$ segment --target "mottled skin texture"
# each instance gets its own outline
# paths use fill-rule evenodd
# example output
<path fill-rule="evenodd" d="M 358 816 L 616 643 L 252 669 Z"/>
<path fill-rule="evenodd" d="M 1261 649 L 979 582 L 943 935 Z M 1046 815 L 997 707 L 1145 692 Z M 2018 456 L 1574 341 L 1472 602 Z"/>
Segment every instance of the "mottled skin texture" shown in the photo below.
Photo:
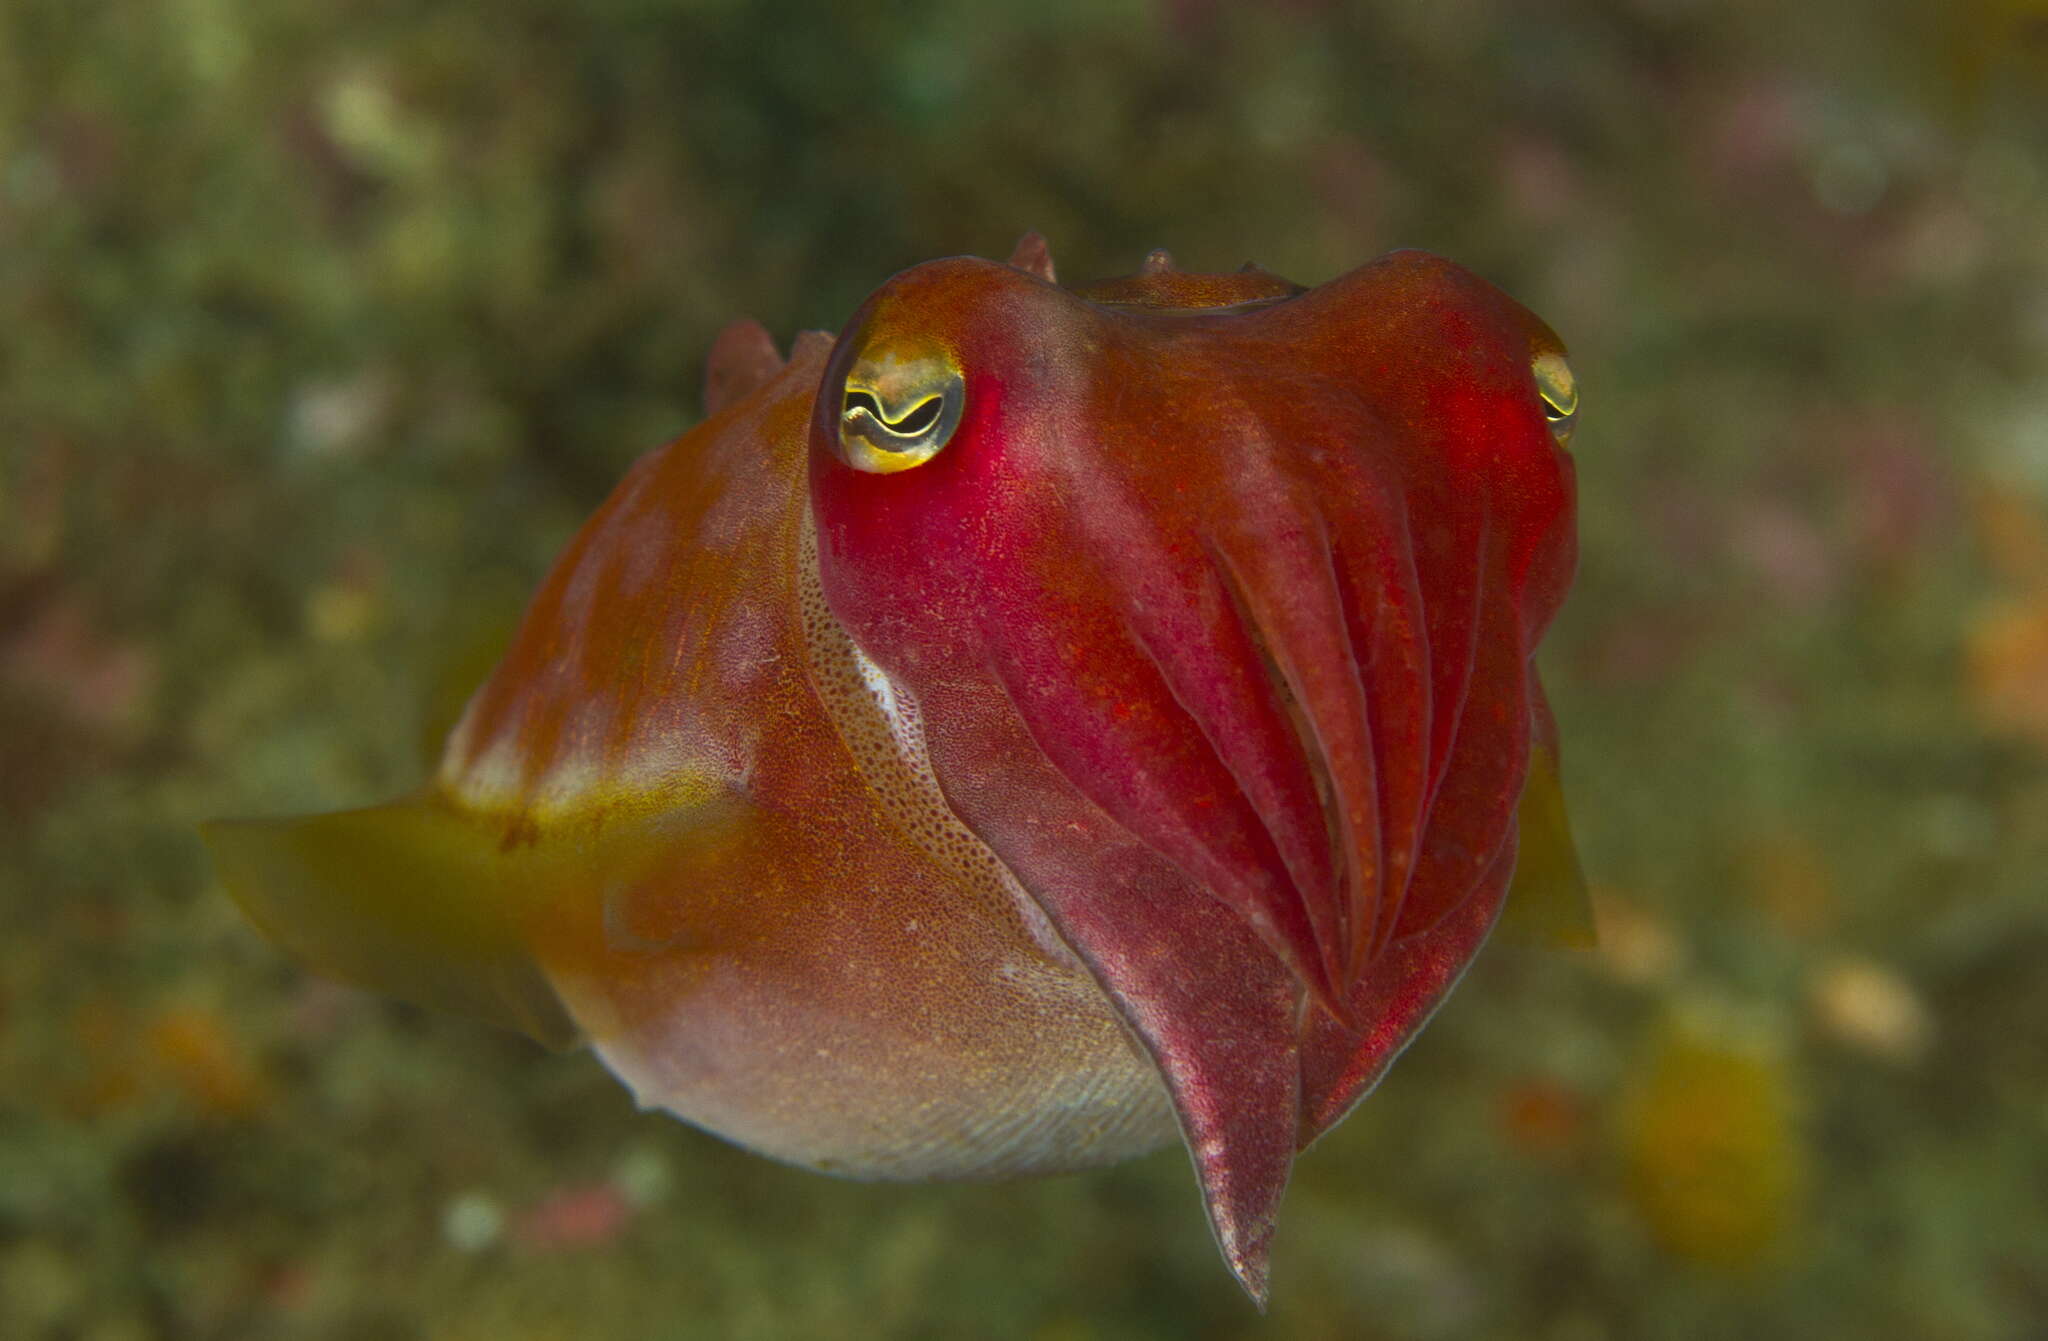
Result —
<path fill-rule="evenodd" d="M 1555 336 L 1511 300 L 1446 261 L 1399 252 L 1309 292 L 1265 272 L 1186 275 L 1156 252 L 1137 274 L 1070 292 L 1035 235 L 1007 265 L 965 258 L 917 266 L 878 290 L 835 343 L 803 336 L 786 363 L 752 322 L 721 335 L 707 381 L 713 417 L 636 467 L 563 555 L 450 740 L 434 785 L 412 802 L 301 821 L 217 825 L 209 834 L 228 885 L 266 932 L 331 972 L 504 1020 L 555 1042 L 584 1036 L 641 1098 L 769 1155 L 837 1173 L 914 1178 L 1048 1171 L 1111 1161 L 1183 1135 L 1226 1261 L 1260 1300 L 1274 1215 L 1295 1155 L 1361 1098 L 1440 1001 L 1492 927 L 1515 867 L 1518 798 L 1547 787 L 1546 852 L 1570 853 L 1555 792 L 1554 737 L 1529 660 L 1569 581 L 1574 558 L 1572 468 L 1531 361 L 1562 358 Z"/>
<path fill-rule="evenodd" d="M 847 1174 L 917 1178 L 1008 1173 L 1106 1163 L 1155 1146 L 1173 1131 L 1156 1077 L 1124 1037 L 1100 993 L 1019 895 L 897 750 L 889 725 L 817 592 L 802 480 L 809 407 L 825 359 L 823 337 L 806 337 L 787 369 L 671 447 L 642 461 L 572 544 L 538 595 L 503 665 L 474 700 L 443 761 L 441 786 L 465 807 L 539 843 L 614 812 L 670 811 L 678 827 L 635 874 L 553 906 L 562 923 L 533 938 L 534 949 L 582 1030 L 640 1098 L 777 1157 Z"/>

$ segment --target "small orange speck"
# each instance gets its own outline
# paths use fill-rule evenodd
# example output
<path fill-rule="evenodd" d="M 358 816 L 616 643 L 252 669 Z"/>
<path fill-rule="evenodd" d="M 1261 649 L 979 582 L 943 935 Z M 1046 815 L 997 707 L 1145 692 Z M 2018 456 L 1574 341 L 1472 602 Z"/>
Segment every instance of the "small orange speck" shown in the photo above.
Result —
<path fill-rule="evenodd" d="M 147 1055 L 154 1061 L 164 1078 L 201 1111 L 216 1117 L 246 1116 L 268 1103 L 268 1088 L 228 1024 L 218 1013 L 202 1007 L 174 1006 L 161 1011 L 146 1029 L 144 1040 Z"/>
<path fill-rule="evenodd" d="M 1981 719 L 1992 729 L 2011 736 L 2048 743 L 2048 599 L 2036 602 L 2010 602 L 1984 613 L 1967 633 L 1968 690 Z"/>
<path fill-rule="evenodd" d="M 1577 1093 L 1557 1081 L 1542 1077 L 1530 1077 L 1511 1083 L 1501 1096 L 1499 1115 L 1501 1131 L 1509 1147 L 1528 1158 L 1552 1162 L 1565 1162 L 1580 1149 L 1585 1126 L 1585 1105 Z"/>

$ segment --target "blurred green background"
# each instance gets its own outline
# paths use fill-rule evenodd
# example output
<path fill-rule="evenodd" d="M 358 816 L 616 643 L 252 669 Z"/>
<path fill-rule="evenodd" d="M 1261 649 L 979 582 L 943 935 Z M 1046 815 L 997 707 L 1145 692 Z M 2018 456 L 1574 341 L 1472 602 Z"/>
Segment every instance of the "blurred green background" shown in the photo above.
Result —
<path fill-rule="evenodd" d="M 1414 5 L 1109 0 L 784 7 L 723 2 L 3 0 L 0 43 L 0 1336 L 31 1338 L 1291 1338 L 2030 1337 L 2048 1335 L 2048 253 L 2048 9 L 2038 0 L 1936 3 L 1438 0 Z M 990 1187 L 857 1186 L 780 1168 L 633 1107 L 598 1065 L 307 978 L 246 928 L 211 879 L 191 827 L 200 817 L 361 804 L 413 786 L 436 676 L 526 589 L 630 460 L 695 419 L 704 349 L 729 318 L 832 329 L 890 272 L 939 254 L 1003 255 L 1024 228 L 1044 230 L 1068 279 L 1123 272 L 1160 244 L 1195 269 L 1260 263 L 1312 283 L 1398 244 L 1456 257 L 1541 311 L 1571 344 L 1582 388 L 1583 573 L 1544 657 L 1604 945 L 1580 955 L 1495 946 L 1377 1095 L 1302 1161 L 1277 1236 L 1272 1314 L 1258 1319 L 1217 1262 L 1180 1152 L 1089 1176 Z"/>

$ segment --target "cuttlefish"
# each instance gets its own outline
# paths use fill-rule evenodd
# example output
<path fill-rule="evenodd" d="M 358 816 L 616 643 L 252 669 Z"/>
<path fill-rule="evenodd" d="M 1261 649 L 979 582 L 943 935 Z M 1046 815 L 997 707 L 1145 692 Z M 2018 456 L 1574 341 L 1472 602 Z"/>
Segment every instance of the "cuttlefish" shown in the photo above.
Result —
<path fill-rule="evenodd" d="M 1262 1303 L 1275 1213 L 1295 1157 L 1362 1098 L 1447 994 L 1510 902 L 1555 939 L 1577 935 L 1582 890 L 1559 789 L 1555 730 L 1531 660 L 1575 569 L 1574 383 L 1560 340 L 1531 313 L 1468 271 L 1420 252 L 1394 252 L 1310 290 L 1263 271 L 1188 273 L 1156 251 L 1133 276 L 1062 288 L 1043 240 L 1029 234 L 1009 261 L 938 259 L 893 277 L 833 337 L 799 335 L 786 360 L 760 325 L 735 323 L 713 345 L 703 423 L 637 463 L 556 562 L 417 795 L 364 810 L 207 826 L 222 881 L 264 933 L 326 974 L 516 1027 L 553 1046 L 586 1042 L 639 1100 L 775 1159 L 856 1178 L 945 1179 L 1072 1171 L 1184 1141 L 1225 1262 Z"/>

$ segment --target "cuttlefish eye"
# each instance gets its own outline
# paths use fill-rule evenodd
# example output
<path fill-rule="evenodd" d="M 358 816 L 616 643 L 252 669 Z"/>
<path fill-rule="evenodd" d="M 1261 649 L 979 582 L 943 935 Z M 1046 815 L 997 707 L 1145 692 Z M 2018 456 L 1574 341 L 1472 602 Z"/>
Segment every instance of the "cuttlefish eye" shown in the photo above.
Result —
<path fill-rule="evenodd" d="M 964 380 L 957 365 L 941 354 L 906 358 L 888 353 L 862 357 L 849 369 L 843 387 L 838 438 L 841 459 L 854 468 L 873 473 L 895 473 L 926 463 L 947 444 L 960 422 L 964 408 Z"/>
<path fill-rule="evenodd" d="M 1556 352 L 1544 352 L 1532 360 L 1532 372 L 1540 398 L 1544 402 L 1546 418 L 1560 445 L 1567 445 L 1572 434 L 1578 406 L 1578 397 L 1574 377 L 1564 356 Z"/>

